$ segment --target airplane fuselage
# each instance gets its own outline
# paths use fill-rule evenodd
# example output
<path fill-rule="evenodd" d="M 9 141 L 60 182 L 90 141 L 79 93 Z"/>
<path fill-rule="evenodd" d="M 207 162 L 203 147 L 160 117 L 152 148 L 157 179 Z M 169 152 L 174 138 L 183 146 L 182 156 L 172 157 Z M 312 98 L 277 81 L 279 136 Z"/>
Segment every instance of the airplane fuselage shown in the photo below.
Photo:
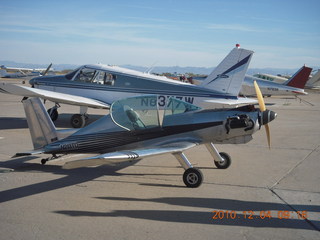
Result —
<path fill-rule="evenodd" d="M 259 79 L 254 77 L 248 76 L 246 76 L 243 83 L 241 90 L 240 89 L 240 94 L 246 96 L 255 96 L 256 94 L 253 85 L 254 79 L 258 84 L 260 89 L 264 96 L 279 95 L 296 95 L 307 94 L 303 89 L 292 87 L 269 81 Z"/>
<path fill-rule="evenodd" d="M 35 78 L 30 81 L 30 84 L 36 88 L 62 93 L 86 97 L 110 104 L 116 100 L 132 96 L 148 94 L 154 94 L 158 96 L 158 103 L 160 107 L 163 107 L 169 97 L 174 97 L 183 101 L 203 107 L 205 106 L 203 100 L 213 98 L 225 98 L 236 99 L 236 97 L 227 95 L 216 91 L 194 85 L 188 84 L 162 77 L 149 74 L 137 73 L 132 74 L 112 70 L 111 66 L 108 70 L 102 69 L 94 69 L 89 66 L 85 69 L 92 69 L 93 73 L 88 79 L 79 77 L 81 70 L 77 70 L 70 74 L 58 76 L 47 76 Z M 106 77 L 98 77 L 102 74 L 107 75 L 107 78 L 112 78 L 112 81 L 104 79 Z"/>
<path fill-rule="evenodd" d="M 259 120 L 260 111 L 255 109 L 251 104 L 243 107 L 226 111 L 221 109 L 215 110 L 201 110 L 197 112 L 184 113 L 168 116 L 164 121 L 162 126 L 156 126 L 153 128 L 144 128 L 128 131 L 116 124 L 110 115 L 104 117 L 64 139 L 50 144 L 45 147 L 45 152 L 50 154 L 69 153 L 103 153 L 112 152 L 120 150 L 146 148 L 154 145 L 174 142 L 174 138 L 179 139 L 185 139 L 192 142 L 203 143 L 209 142 L 222 144 L 226 143 L 231 144 L 235 144 L 246 143 L 252 139 L 252 134 L 259 129 L 260 125 Z"/>

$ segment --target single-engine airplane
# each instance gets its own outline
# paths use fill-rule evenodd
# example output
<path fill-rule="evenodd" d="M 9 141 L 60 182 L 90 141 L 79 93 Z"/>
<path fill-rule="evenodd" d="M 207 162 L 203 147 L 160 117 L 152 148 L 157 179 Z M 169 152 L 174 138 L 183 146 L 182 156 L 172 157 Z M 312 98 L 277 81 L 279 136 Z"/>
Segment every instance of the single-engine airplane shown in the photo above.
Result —
<path fill-rule="evenodd" d="M 50 117 L 39 98 L 30 98 L 23 101 L 25 111 L 34 147 L 34 151 L 17 153 L 15 157 L 38 154 L 52 154 L 51 158 L 40 160 L 44 164 L 52 158 L 58 158 L 58 154 L 87 153 L 94 153 L 99 155 L 92 157 L 68 162 L 64 165 L 64 169 L 70 169 L 88 166 L 95 166 L 130 160 L 138 160 L 148 156 L 170 153 L 174 156 L 185 170 L 183 180 L 186 186 L 192 188 L 199 187 L 203 180 L 202 171 L 193 167 L 183 152 L 185 150 L 201 144 L 205 145 L 212 156 L 217 167 L 223 169 L 228 168 L 232 162 L 229 155 L 225 153 L 219 153 L 213 143 L 226 144 L 239 144 L 249 142 L 252 138 L 252 134 L 259 130 L 262 125 L 266 127 L 268 142 L 270 148 L 270 136 L 268 123 L 276 118 L 276 113 L 266 109 L 259 87 L 256 85 L 257 92 L 260 109 L 255 109 L 254 105 L 248 105 L 237 108 L 223 109 L 203 109 L 190 103 L 174 98 L 169 98 L 166 103 L 164 109 L 159 109 L 159 98 L 155 95 L 143 95 L 115 101 L 111 106 L 110 113 L 91 124 L 79 130 L 74 129 L 60 131 L 56 129 Z"/>
<path fill-rule="evenodd" d="M 228 105 L 232 105 L 256 103 L 256 101 L 251 99 L 238 97 L 239 92 L 245 75 L 253 53 L 252 51 L 240 48 L 238 44 L 199 86 L 194 85 L 177 81 L 163 77 L 122 68 L 114 66 L 102 65 L 85 65 L 68 74 L 59 76 L 45 76 L 34 78 L 30 81 L 32 88 L 25 86 L 18 85 L 0 84 L 0 92 L 9 93 L 26 97 L 38 97 L 52 101 L 57 104 L 53 108 L 49 109 L 50 115 L 53 120 L 58 119 L 58 111 L 59 103 L 65 103 L 80 106 L 80 114 L 73 115 L 71 119 L 71 125 L 76 128 L 84 127 L 87 116 L 87 111 L 88 107 L 99 108 L 110 108 L 110 104 L 117 100 L 133 96 L 154 94 L 158 96 L 158 103 L 159 107 L 164 107 L 168 98 L 173 97 L 204 108 L 213 108 L 216 104 Z"/>
<path fill-rule="evenodd" d="M 9 67 L 3 66 L 5 65 L 0 66 L 0 77 L 3 78 L 15 78 L 30 77 L 41 76 L 46 75 L 49 71 L 52 65 L 52 62 L 46 69 L 42 68 L 37 68 L 39 69 L 33 68 L 25 68 L 13 67 Z M 12 73 L 8 73 L 7 70 L 9 71 L 13 71 Z"/>
<path fill-rule="evenodd" d="M 254 81 L 257 82 L 261 91 L 264 96 L 269 96 L 276 95 L 274 96 L 293 95 L 303 95 L 308 94 L 304 90 L 305 85 L 309 78 L 312 68 L 307 67 L 303 65 L 292 77 L 282 84 L 266 80 L 260 79 L 259 78 L 247 75 L 245 78 L 240 91 L 240 95 L 249 96 L 255 96 Z"/>

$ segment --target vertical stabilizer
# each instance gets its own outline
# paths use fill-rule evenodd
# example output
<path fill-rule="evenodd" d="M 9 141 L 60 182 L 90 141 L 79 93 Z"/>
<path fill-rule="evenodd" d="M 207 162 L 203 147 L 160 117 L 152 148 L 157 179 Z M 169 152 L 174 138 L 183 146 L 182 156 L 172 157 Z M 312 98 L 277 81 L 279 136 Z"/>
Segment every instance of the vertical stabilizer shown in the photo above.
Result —
<path fill-rule="evenodd" d="M 308 80 L 307 85 L 310 86 L 316 86 L 314 85 L 319 84 L 320 80 L 320 70 L 318 70 L 316 74 L 315 74 Z"/>
<path fill-rule="evenodd" d="M 39 98 L 30 98 L 23 101 L 24 108 L 31 136 L 35 150 L 43 147 L 53 142 L 58 140 L 56 128 L 55 127 L 44 106 Z"/>
<path fill-rule="evenodd" d="M 304 66 L 300 68 L 289 80 L 282 84 L 293 87 L 298 88 L 304 89 L 305 85 L 309 78 L 310 74 L 312 70 L 313 69 L 305 66 Z"/>
<path fill-rule="evenodd" d="M 213 71 L 204 81 L 200 86 L 224 93 L 225 94 L 233 96 L 238 96 L 239 93 L 253 53 L 254 52 L 250 50 L 242 49 L 237 46 L 237 47 L 233 49 L 217 67 Z"/>

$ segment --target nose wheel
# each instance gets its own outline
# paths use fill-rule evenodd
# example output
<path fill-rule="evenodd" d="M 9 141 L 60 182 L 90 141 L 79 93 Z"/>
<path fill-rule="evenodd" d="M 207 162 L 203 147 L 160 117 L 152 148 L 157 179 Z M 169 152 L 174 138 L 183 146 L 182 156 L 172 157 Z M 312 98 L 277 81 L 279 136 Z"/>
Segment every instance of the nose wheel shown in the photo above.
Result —
<path fill-rule="evenodd" d="M 223 161 L 219 160 L 218 161 L 214 161 L 214 165 L 215 164 L 217 168 L 221 169 L 225 169 L 229 167 L 231 164 L 231 158 L 227 153 L 221 152 L 219 153 Z"/>

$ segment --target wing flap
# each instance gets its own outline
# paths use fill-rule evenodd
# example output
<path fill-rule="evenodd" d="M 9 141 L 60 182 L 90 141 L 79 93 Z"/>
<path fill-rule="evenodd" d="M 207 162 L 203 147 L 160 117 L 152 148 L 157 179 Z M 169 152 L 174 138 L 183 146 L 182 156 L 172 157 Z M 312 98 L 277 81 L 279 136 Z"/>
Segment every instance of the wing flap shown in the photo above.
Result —
<path fill-rule="evenodd" d="M 65 169 L 71 169 L 83 167 L 96 166 L 116 163 L 120 162 L 133 160 L 137 160 L 141 159 L 145 157 L 159 155 L 169 153 L 182 152 L 199 144 L 196 142 L 177 142 L 179 143 L 168 144 L 160 146 L 154 148 L 140 149 L 129 151 L 121 151 L 109 153 L 102 154 L 97 156 L 87 158 L 68 162 L 62 167 Z"/>
<path fill-rule="evenodd" d="M 106 103 L 89 98 L 68 94 L 54 92 L 46 90 L 33 88 L 25 86 L 15 84 L 11 84 L 1 83 L 0 86 L 0 92 L 16 95 L 26 97 L 38 97 L 40 98 L 49 100 L 53 102 L 64 103 L 72 105 L 81 106 L 85 106 L 94 108 L 98 108 L 109 109 L 110 105 Z"/>

